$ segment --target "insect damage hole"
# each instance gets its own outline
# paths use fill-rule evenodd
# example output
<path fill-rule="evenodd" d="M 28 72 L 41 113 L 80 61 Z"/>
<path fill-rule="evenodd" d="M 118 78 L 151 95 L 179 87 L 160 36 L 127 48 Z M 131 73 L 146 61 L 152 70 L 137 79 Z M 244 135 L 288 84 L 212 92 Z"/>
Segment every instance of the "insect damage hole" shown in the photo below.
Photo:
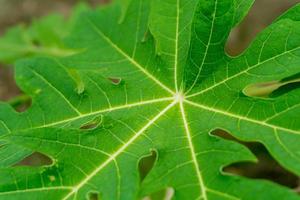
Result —
<path fill-rule="evenodd" d="M 158 157 L 158 152 L 154 150 L 151 150 L 150 154 L 145 156 L 140 159 L 138 166 L 139 166 L 139 171 L 141 183 L 143 181 L 152 169 Z M 148 196 L 142 198 L 142 200 L 153 200 L 158 199 L 171 200 L 174 195 L 174 189 L 170 187 L 167 188 L 162 190 L 154 193 Z"/>
<path fill-rule="evenodd" d="M 281 167 L 277 161 L 273 158 L 263 144 L 256 142 L 245 142 L 238 139 L 234 137 L 225 131 L 220 129 L 216 129 L 211 134 L 222 138 L 228 140 L 236 142 L 241 144 L 245 146 L 255 155 L 258 160 L 258 163 L 246 162 L 240 162 L 229 165 L 223 168 L 223 171 L 229 173 L 236 175 L 247 177 L 253 179 L 264 179 L 269 180 L 288 187 L 292 189 L 296 189 L 299 185 L 299 178 L 295 175 Z"/>
<path fill-rule="evenodd" d="M 99 195 L 99 193 L 95 191 L 90 191 L 92 192 L 89 192 L 87 196 L 87 200 L 100 200 Z"/>
<path fill-rule="evenodd" d="M 257 83 L 251 84 L 247 86 L 243 89 L 243 93 L 247 96 L 253 97 L 270 98 L 277 97 L 285 94 L 300 87 L 300 73 L 283 79 L 279 81 L 273 81 L 261 83 Z"/>
<path fill-rule="evenodd" d="M 122 79 L 118 77 L 109 77 L 108 79 L 112 84 L 116 85 L 120 85 L 120 84 L 122 81 Z"/>
<path fill-rule="evenodd" d="M 139 164 L 138 165 L 140 177 L 141 183 L 149 173 L 153 167 L 155 163 L 158 156 L 157 157 L 157 152 L 155 150 L 151 150 L 150 154 L 143 157 L 139 160 Z"/>
<path fill-rule="evenodd" d="M 97 128 L 102 124 L 103 120 L 103 116 L 102 115 L 95 117 L 95 118 L 88 122 L 82 125 L 81 125 L 80 129 L 85 130 L 93 130 Z"/>
<path fill-rule="evenodd" d="M 21 161 L 16 164 L 15 166 L 32 166 L 36 167 L 43 166 L 49 166 L 53 164 L 53 160 L 48 156 L 44 154 L 37 152 L 35 152 L 25 158 Z"/>

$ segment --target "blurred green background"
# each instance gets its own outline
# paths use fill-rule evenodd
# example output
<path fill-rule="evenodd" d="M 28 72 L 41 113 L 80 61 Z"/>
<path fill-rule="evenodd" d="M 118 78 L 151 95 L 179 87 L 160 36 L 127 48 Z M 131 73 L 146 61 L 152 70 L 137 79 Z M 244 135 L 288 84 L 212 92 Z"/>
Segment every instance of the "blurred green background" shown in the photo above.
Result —
<path fill-rule="evenodd" d="M 110 0 L 88 0 L 84 1 L 74 0 L 0 0 L 0 37 L 4 35 L 8 28 L 18 24 L 28 25 L 33 21 L 43 16 L 45 16 L 51 13 L 59 13 L 66 17 L 70 15 L 72 9 L 78 2 L 85 2 L 92 6 L 97 6 L 108 2 Z M 271 23 L 278 16 L 297 3 L 300 3 L 300 0 L 256 0 L 256 1 L 249 14 L 240 25 L 233 30 L 228 41 L 226 49 L 230 55 L 237 55 L 244 50 L 258 33 Z M 271 180 L 287 186 L 299 192 L 300 192 L 300 179 L 292 174 L 281 168 L 269 155 L 263 146 L 257 143 L 248 143 L 246 144 L 256 155 L 260 161 L 258 164 L 236 164 L 227 168 L 227 171 L 241 175 L 247 176 L 253 178 L 263 178 Z M 13 75 L 13 68 L 8 65 L 9 64 L 0 63 L 0 100 L 7 101 L 21 94 L 14 82 Z M 35 156 L 26 161 L 25 163 L 36 164 L 40 163 L 39 156 Z M 145 161 L 143 169 L 148 168 L 151 163 L 151 159 Z M 229 135 L 220 131 L 218 135 L 231 139 Z"/>

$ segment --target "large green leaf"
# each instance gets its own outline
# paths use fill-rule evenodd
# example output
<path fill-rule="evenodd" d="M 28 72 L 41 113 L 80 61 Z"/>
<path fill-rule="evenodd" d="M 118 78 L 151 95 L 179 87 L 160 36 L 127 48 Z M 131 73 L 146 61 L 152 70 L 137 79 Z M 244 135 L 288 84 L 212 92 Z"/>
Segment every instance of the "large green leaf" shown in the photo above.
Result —
<path fill-rule="evenodd" d="M 38 167 L 3 167 L 0 171 L 0 199 L 76 199 L 95 198 L 98 194 L 100 199 L 137 199 L 167 188 L 174 188 L 174 199 L 299 199 L 298 195 L 286 187 L 264 180 L 256 180 L 226 173 L 222 169 L 229 164 L 245 161 L 256 162 L 255 156 L 242 144 L 215 136 L 211 132 L 217 129 L 223 129 L 242 141 L 254 141 L 262 143 L 276 160 L 285 168 L 296 175 L 300 175 L 300 153 L 298 147 L 300 140 L 299 102 L 300 98 L 299 89 L 285 90 L 279 95 L 260 98 L 242 93 L 250 85 L 282 80 L 292 77 L 300 72 L 300 24 L 297 12 L 287 13 L 259 35 L 249 48 L 238 57 L 229 57 L 224 51 L 224 46 L 230 30 L 240 22 L 252 4 L 252 0 L 241 1 L 237 0 L 200 0 L 196 1 L 172 0 L 157 1 L 131 0 L 123 4 L 119 1 L 100 9 L 87 13 L 81 17 L 67 44 L 82 51 L 75 55 L 60 59 L 39 58 L 19 62 L 16 68 L 17 82 L 24 92 L 32 96 L 33 104 L 27 112 L 17 113 L 5 104 L 1 105 L 0 125 L 2 145 L 7 148 L 15 146 L 42 153 L 52 158 L 53 165 Z M 138 171 L 139 160 L 154 153 L 157 157 L 154 166 L 142 181 Z M 77 69 L 79 77 L 75 79 L 69 69 Z M 85 86 L 78 91 L 78 83 Z"/>

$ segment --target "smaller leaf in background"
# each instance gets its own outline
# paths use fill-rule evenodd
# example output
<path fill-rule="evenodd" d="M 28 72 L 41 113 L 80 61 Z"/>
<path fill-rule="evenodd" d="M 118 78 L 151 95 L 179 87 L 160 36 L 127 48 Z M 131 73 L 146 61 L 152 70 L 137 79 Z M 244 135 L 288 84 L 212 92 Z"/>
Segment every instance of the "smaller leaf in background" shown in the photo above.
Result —
<path fill-rule="evenodd" d="M 59 14 L 54 14 L 35 20 L 28 26 L 26 26 L 23 24 L 18 25 L 7 30 L 5 34 L 0 38 L 0 62 L 5 63 L 14 63 L 17 59 L 44 55 L 47 56 L 66 56 L 75 53 L 74 51 L 67 47 L 64 43 L 64 39 L 68 34 L 74 26 L 74 22 L 78 19 L 81 13 L 89 9 L 86 4 L 81 3 L 74 7 L 68 19 L 65 19 L 63 15 Z"/>

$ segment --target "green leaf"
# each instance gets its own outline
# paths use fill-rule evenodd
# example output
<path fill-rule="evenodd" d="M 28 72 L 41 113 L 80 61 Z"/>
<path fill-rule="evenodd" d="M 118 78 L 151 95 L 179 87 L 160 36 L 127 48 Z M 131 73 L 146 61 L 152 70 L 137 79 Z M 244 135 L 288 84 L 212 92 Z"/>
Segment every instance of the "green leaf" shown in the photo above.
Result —
<path fill-rule="evenodd" d="M 286 80 L 300 73 L 300 22 L 296 20 L 299 13 L 286 14 L 261 33 L 244 53 L 236 57 L 229 57 L 223 50 L 230 30 L 240 22 L 254 1 L 223 0 L 200 0 L 196 1 L 174 0 L 155 1 L 131 0 L 123 4 L 119 1 L 81 16 L 73 32 L 66 42 L 69 47 L 83 50 L 77 54 L 58 59 L 36 58 L 19 62 L 16 68 L 17 83 L 23 91 L 33 98 L 32 107 L 25 112 L 17 113 L 5 103 L 0 106 L 0 131 L 1 143 L 6 149 L 13 145 L 49 156 L 54 161 L 52 165 L 37 167 L 8 166 L 0 168 L 0 199 L 83 199 L 87 198 L 114 199 L 139 199 L 167 188 L 173 188 L 175 199 L 201 199 L 205 200 L 226 199 L 299 199 L 298 195 L 290 189 L 266 180 L 257 180 L 226 173 L 222 169 L 229 164 L 240 162 L 255 162 L 256 158 L 245 145 L 210 134 L 217 129 L 223 129 L 239 140 L 260 142 L 283 167 L 296 175 L 300 176 L 300 152 L 298 146 L 300 139 L 300 89 L 288 90 L 276 97 L 262 98 L 243 94 L 244 89 L 255 84 Z M 139 160 L 152 154 L 156 152 L 157 158 L 150 172 L 141 180 L 138 170 Z"/>
<path fill-rule="evenodd" d="M 35 20 L 28 26 L 21 24 L 15 27 L 8 29 L 4 35 L 0 39 L 0 61 L 4 63 L 13 63 L 17 60 L 25 57 L 44 56 L 65 56 L 76 53 L 76 51 L 71 49 L 65 45 L 64 38 L 69 34 L 73 27 L 75 22 L 79 19 L 81 13 L 89 9 L 87 5 L 83 4 L 78 4 L 72 11 L 72 12 L 67 21 L 62 14 L 54 14 L 47 16 Z"/>

